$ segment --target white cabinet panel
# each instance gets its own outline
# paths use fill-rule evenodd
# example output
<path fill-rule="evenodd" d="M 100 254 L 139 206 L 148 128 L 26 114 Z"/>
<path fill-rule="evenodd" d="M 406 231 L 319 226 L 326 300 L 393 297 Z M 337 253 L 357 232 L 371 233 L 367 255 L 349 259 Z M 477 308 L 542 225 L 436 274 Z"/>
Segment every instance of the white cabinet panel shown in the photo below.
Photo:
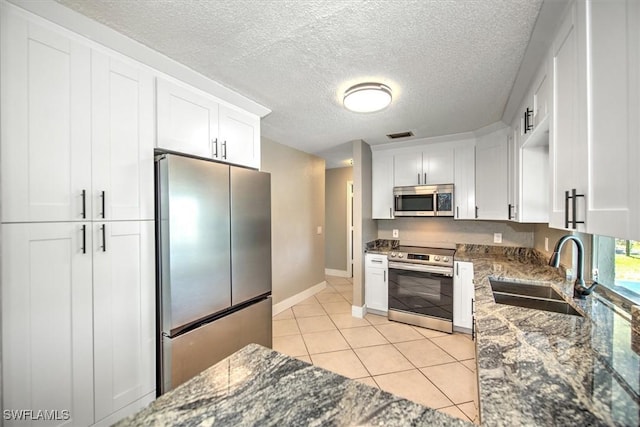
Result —
<path fill-rule="evenodd" d="M 388 261 L 386 255 L 374 254 L 365 254 L 365 303 L 368 310 L 370 309 L 376 312 L 385 313 L 388 311 Z"/>
<path fill-rule="evenodd" d="M 450 184 L 454 182 L 454 150 L 451 148 L 437 148 L 433 149 L 427 149 L 423 151 L 423 174 L 425 177 L 423 184 Z"/>
<path fill-rule="evenodd" d="M 455 191 L 454 195 L 456 208 L 455 213 L 455 219 L 475 219 L 475 208 L 476 204 L 475 197 L 475 146 L 455 147 L 455 177 L 454 179 Z"/>
<path fill-rule="evenodd" d="M 2 288 L 3 405 L 5 409 L 68 410 L 71 418 L 51 425 L 90 425 L 93 421 L 93 377 L 91 251 L 92 243 L 90 225 L 86 223 L 39 223 L 35 224 L 11 224 L 2 226 Z M 5 420 L 5 426 L 15 424 Z"/>
<path fill-rule="evenodd" d="M 90 191 L 91 180 L 90 163 L 90 49 L 34 24 L 8 10 L 3 8 L 1 37 L 2 67 L 1 108 L 2 112 L 1 161 L 3 209 L 2 222 L 83 220 L 83 213 L 91 211 L 89 196 L 83 209 L 82 191 Z"/>
<path fill-rule="evenodd" d="M 155 388 L 155 308 L 154 253 L 154 221 L 136 221 L 132 222 L 115 222 L 93 223 L 94 240 L 93 251 L 94 257 L 93 279 L 94 287 L 93 303 L 94 309 L 95 388 L 95 417 L 97 421 L 126 406 L 149 393 Z"/>
<path fill-rule="evenodd" d="M 393 153 L 394 162 L 393 160 L 394 186 L 408 186 L 424 184 L 422 162 L 423 162 L 422 151 L 418 151 L 414 152 Z"/>
<path fill-rule="evenodd" d="M 208 97 L 158 78 L 157 83 L 157 147 L 173 151 L 210 158 L 221 158 L 222 152 L 221 143 L 218 139 L 218 103 Z"/>
<path fill-rule="evenodd" d="M 222 151 L 220 158 L 225 161 L 232 163 L 259 168 L 260 164 L 260 121 L 259 117 L 223 106 L 222 104 L 219 109 L 219 139 Z"/>
<path fill-rule="evenodd" d="M 153 158 L 154 137 L 153 126 L 154 101 L 153 94 L 153 78 L 151 74 L 100 53 L 92 51 L 92 190 L 93 219 L 119 220 L 154 219 Z"/>
<path fill-rule="evenodd" d="M 393 191 L 393 164 L 394 158 L 391 153 L 384 151 L 372 152 L 372 219 L 390 219 L 394 218 L 393 213 L 394 204 Z"/>
<path fill-rule="evenodd" d="M 455 327 L 470 331 L 473 327 L 473 302 L 475 298 L 475 293 L 473 281 L 474 275 L 473 264 L 470 262 L 464 262 L 456 261 L 454 267 L 454 302 L 453 323 Z"/>
<path fill-rule="evenodd" d="M 476 194 L 477 218 L 491 220 L 506 220 L 508 211 L 508 160 L 507 137 L 508 129 L 505 128 L 479 138 L 476 145 Z"/>

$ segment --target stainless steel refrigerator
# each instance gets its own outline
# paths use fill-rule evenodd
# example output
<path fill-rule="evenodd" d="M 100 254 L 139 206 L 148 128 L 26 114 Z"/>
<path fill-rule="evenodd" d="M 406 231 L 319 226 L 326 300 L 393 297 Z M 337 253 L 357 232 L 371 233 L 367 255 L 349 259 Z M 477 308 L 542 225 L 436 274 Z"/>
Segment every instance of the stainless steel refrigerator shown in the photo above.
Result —
<path fill-rule="evenodd" d="M 169 153 L 156 156 L 156 201 L 158 284 L 158 395 L 167 392 L 249 343 L 257 343 L 268 347 L 272 346 L 270 174 L 258 171 Z"/>

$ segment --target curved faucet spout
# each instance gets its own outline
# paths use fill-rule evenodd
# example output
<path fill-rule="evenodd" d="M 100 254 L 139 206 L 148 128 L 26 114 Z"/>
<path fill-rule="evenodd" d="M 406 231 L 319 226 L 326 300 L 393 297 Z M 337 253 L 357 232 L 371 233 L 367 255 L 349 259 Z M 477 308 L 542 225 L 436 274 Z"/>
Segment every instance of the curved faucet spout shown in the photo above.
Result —
<path fill-rule="evenodd" d="M 574 298 L 583 298 L 591 293 L 598 284 L 594 282 L 592 286 L 586 287 L 584 279 L 584 246 L 579 237 L 572 235 L 565 235 L 559 239 L 555 246 L 554 251 L 549 261 L 549 265 L 557 268 L 560 264 L 560 254 L 564 245 L 568 241 L 572 241 L 575 243 L 577 250 L 577 271 L 576 280 L 574 286 Z"/>

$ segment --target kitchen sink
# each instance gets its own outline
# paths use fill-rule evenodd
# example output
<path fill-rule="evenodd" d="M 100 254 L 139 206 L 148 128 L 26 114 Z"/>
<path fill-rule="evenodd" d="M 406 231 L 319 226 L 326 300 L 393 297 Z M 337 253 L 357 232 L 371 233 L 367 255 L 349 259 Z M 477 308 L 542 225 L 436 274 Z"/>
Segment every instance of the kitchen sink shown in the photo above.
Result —
<path fill-rule="evenodd" d="M 496 303 L 535 309 L 578 316 L 583 316 L 563 299 L 561 295 L 556 290 L 549 286 L 493 279 L 489 279 L 494 297 Z"/>

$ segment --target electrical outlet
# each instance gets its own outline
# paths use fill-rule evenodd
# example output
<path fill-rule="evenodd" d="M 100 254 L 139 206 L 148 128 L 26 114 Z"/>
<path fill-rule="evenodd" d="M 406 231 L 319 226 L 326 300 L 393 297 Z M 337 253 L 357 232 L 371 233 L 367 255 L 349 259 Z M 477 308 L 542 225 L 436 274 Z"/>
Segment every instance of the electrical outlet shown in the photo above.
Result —
<path fill-rule="evenodd" d="M 322 234 L 322 226 L 317 226 L 317 234 L 320 235 Z"/>
<path fill-rule="evenodd" d="M 394 229 L 393 228 L 392 233 L 393 238 L 399 238 L 399 231 L 398 229 Z"/>
<path fill-rule="evenodd" d="M 598 268 L 593 268 L 592 273 L 592 279 L 593 281 L 597 281 L 598 280 L 599 272 Z"/>
<path fill-rule="evenodd" d="M 549 252 L 549 238 L 547 237 L 546 236 L 544 241 L 545 251 Z"/>
<path fill-rule="evenodd" d="M 502 233 L 494 233 L 494 240 L 493 238 L 494 243 L 502 243 Z"/>

